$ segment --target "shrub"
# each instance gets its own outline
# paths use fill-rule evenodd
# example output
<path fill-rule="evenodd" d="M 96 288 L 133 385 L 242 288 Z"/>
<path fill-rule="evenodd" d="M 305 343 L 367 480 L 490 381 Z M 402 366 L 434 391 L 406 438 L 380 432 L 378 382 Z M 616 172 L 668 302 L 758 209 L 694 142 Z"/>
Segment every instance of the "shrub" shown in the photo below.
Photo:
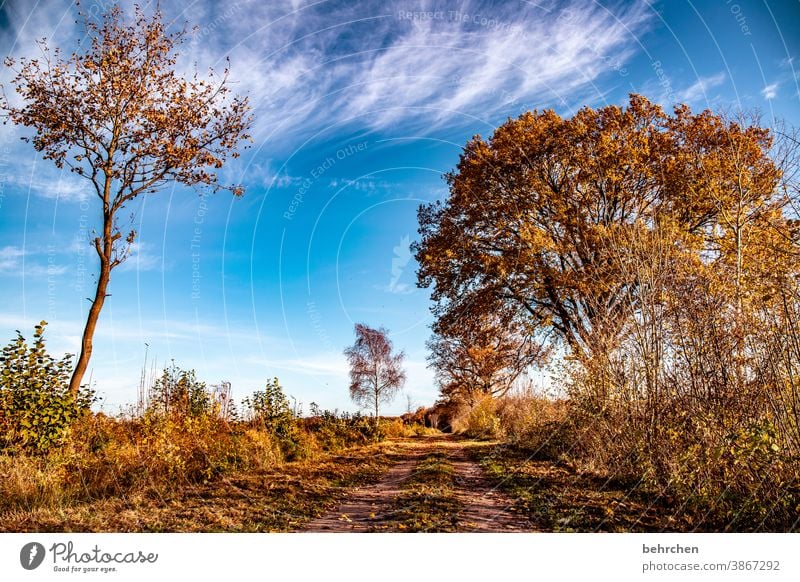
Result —
<path fill-rule="evenodd" d="M 14 455 L 0 453 L 0 508 L 7 510 L 53 507 L 76 501 L 90 501 L 112 496 L 168 494 L 188 485 L 210 482 L 224 475 L 267 470 L 285 461 L 312 458 L 325 451 L 334 451 L 369 442 L 373 431 L 369 417 L 320 410 L 312 405 L 313 418 L 295 418 L 276 378 L 246 400 L 247 421 L 232 421 L 220 417 L 205 391 L 205 384 L 196 380 L 193 372 L 183 372 L 174 365 L 167 368 L 151 394 L 150 404 L 142 416 L 116 417 L 89 413 L 78 415 L 60 436 L 59 446 L 36 451 L 36 456 L 21 448 L 14 449 Z M 54 380 L 48 386 L 57 388 L 62 385 Z M 51 363 L 54 370 L 69 370 Z M 41 363 L 45 367 L 49 361 L 42 356 Z"/>
<path fill-rule="evenodd" d="M 168 415 L 186 415 L 196 417 L 212 413 L 212 400 L 204 382 L 198 381 L 194 370 L 181 370 L 174 362 L 168 367 L 164 368 L 161 375 L 150 390 L 148 407 L 152 411 Z"/>
<path fill-rule="evenodd" d="M 243 465 L 250 468 L 257 469 L 262 469 L 279 464 L 283 461 L 283 456 L 277 439 L 271 434 L 263 431 L 252 429 L 247 429 L 244 433 L 245 442 L 243 444 Z"/>
<path fill-rule="evenodd" d="M 391 419 L 381 419 L 379 426 L 379 438 L 396 438 L 408 436 L 413 433 L 413 426 L 420 426 L 416 425 L 406 426 L 401 418 Z"/>
<path fill-rule="evenodd" d="M 73 422 L 88 411 L 93 401 L 92 391 L 84 387 L 75 397 L 69 392 L 68 385 L 72 370 L 70 354 L 57 361 L 45 349 L 44 330 L 47 323 L 43 321 L 35 327 L 33 345 L 29 346 L 23 336 L 17 331 L 17 338 L 4 348 L 0 357 L 0 449 L 16 449 L 42 453 L 63 442 Z"/>
<path fill-rule="evenodd" d="M 410 427 L 411 435 L 416 437 L 431 436 L 440 435 L 441 431 L 438 429 L 430 427 L 427 427 L 422 424 L 415 424 Z"/>
<path fill-rule="evenodd" d="M 250 397 L 245 398 L 243 402 L 247 410 L 248 424 L 252 427 L 270 434 L 277 440 L 283 457 L 287 460 L 307 459 L 315 456 L 319 448 L 315 436 L 302 429 L 300 422 L 292 410 L 277 377 L 272 380 L 266 383 L 264 390 L 254 392 Z"/>
<path fill-rule="evenodd" d="M 243 402 L 249 413 L 249 420 L 251 424 L 274 434 L 280 438 L 290 438 L 294 428 L 294 416 L 288 401 L 279 383 L 278 378 L 274 378 L 266 383 L 264 390 L 255 392 Z"/>
<path fill-rule="evenodd" d="M 510 444 L 526 450 L 537 458 L 558 460 L 567 452 L 574 442 L 574 437 L 571 433 L 571 424 L 567 415 L 567 402 L 560 400 L 553 400 L 530 393 L 521 393 L 502 397 L 497 403 L 497 413 L 503 433 Z"/>
<path fill-rule="evenodd" d="M 457 418 L 454 423 L 454 430 L 461 432 L 472 438 L 485 439 L 489 440 L 499 438 L 502 434 L 502 429 L 500 419 L 497 414 L 497 401 L 492 397 L 487 395 L 479 399 L 469 408 L 464 411 L 461 417 Z"/>
<path fill-rule="evenodd" d="M 302 420 L 302 426 L 303 430 L 313 435 L 318 447 L 325 451 L 334 451 L 352 446 L 366 443 L 372 438 L 374 431 L 374 425 L 370 418 L 359 413 L 352 414 L 320 409 L 315 403 L 311 403 L 311 417 Z"/>

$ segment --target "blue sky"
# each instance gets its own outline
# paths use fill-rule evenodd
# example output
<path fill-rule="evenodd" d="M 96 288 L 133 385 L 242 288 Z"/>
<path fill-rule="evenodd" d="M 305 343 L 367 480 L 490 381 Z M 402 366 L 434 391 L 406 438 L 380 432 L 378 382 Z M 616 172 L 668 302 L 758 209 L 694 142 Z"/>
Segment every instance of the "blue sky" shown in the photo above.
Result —
<path fill-rule="evenodd" d="M 425 361 L 430 319 L 428 290 L 416 289 L 415 263 L 407 247 L 416 237 L 416 207 L 447 195 L 441 175 L 455 167 L 462 144 L 474 134 L 488 135 L 506 119 L 528 109 L 552 108 L 567 117 L 583 105 L 623 104 L 634 91 L 666 106 L 684 101 L 696 109 L 760 110 L 764 126 L 781 119 L 800 124 L 800 5 L 797 1 L 619 2 L 235 2 L 160 2 L 170 22 L 198 26 L 184 46 L 181 66 L 222 69 L 230 56 L 235 91 L 250 95 L 256 120 L 253 147 L 223 171 L 228 180 L 248 187 L 242 200 L 175 187 L 142 199 L 129 209 L 140 236 L 134 255 L 112 274 L 110 294 L 99 323 L 90 373 L 107 412 L 134 401 L 145 350 L 161 365 L 172 359 L 210 383 L 229 380 L 238 400 L 274 376 L 302 404 L 351 410 L 343 348 L 352 342 L 355 321 L 389 328 L 395 346 L 407 352 L 407 393 L 415 405 L 432 404 L 437 392 Z M 98 225 L 99 208 L 80 179 L 57 170 L 19 139 L 22 129 L 0 127 L 0 340 L 11 341 L 17 328 L 30 338 L 34 324 L 48 320 L 48 345 L 53 353 L 77 352 L 97 260 L 88 242 L 90 230 Z M 6 1 L 0 9 L 0 42 L 4 55 L 34 56 L 37 37 L 68 49 L 81 35 L 71 1 Z M 403 412 L 407 399 L 401 395 L 386 412 Z M 83 3 L 95 15 L 104 2 Z M 8 70 L 0 78 L 10 93 Z"/>

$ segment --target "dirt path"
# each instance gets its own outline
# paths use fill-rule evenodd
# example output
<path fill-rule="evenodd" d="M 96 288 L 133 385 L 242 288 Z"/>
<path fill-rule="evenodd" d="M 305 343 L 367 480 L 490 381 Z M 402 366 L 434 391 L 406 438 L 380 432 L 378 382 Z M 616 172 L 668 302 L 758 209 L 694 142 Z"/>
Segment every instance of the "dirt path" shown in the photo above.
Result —
<path fill-rule="evenodd" d="M 451 518 L 457 525 L 457 530 L 467 532 L 508 532 L 533 531 L 532 526 L 527 520 L 514 512 L 511 501 L 502 493 L 494 488 L 491 482 L 476 463 L 470 459 L 467 449 L 470 442 L 446 436 L 404 440 L 396 443 L 399 459 L 378 484 L 356 489 L 337 507 L 321 517 L 307 523 L 303 530 L 309 532 L 355 532 L 398 531 L 394 518 L 398 511 L 398 497 L 404 494 L 406 485 L 414 475 L 421 460 L 434 453 L 444 453 L 446 462 L 453 466 L 453 496 L 459 508 Z"/>
<path fill-rule="evenodd" d="M 458 530 L 465 532 L 521 532 L 538 530 L 525 517 L 515 512 L 515 507 L 510 498 L 494 486 L 477 464 L 469 458 L 464 446 L 454 446 L 450 459 L 456 471 L 457 497 L 464 507 L 458 514 Z"/>
<path fill-rule="evenodd" d="M 402 455 L 399 461 L 391 468 L 377 484 L 356 489 L 337 507 L 321 517 L 308 522 L 302 531 L 315 532 L 367 532 L 379 530 L 394 509 L 393 501 L 402 491 L 402 485 L 411 476 L 419 461 L 428 451 L 429 442 L 408 440 L 397 442 L 398 453 Z"/>

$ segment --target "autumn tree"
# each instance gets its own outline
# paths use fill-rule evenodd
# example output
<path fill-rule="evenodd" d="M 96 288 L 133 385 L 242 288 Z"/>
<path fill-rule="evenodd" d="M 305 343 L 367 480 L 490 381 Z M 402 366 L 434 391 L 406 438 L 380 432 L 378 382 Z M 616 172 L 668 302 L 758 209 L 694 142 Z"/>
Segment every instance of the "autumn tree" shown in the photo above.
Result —
<path fill-rule="evenodd" d="M 35 136 L 24 138 L 59 168 L 66 167 L 89 182 L 88 191 L 98 197 L 102 217 L 99 230 L 92 242 L 100 261 L 96 290 L 86 320 L 80 352 L 70 383 L 70 391 L 76 395 L 91 357 L 93 334 L 105 300 L 112 270 L 128 257 L 137 232 L 118 223 L 120 212 L 139 196 L 157 192 L 169 183 L 209 187 L 212 191 L 228 190 L 238 197 L 244 192 L 241 186 L 221 184 L 216 173 L 229 157 L 237 157 L 237 145 L 249 137 L 246 132 L 251 122 L 248 99 L 230 95 L 227 68 L 220 78 L 211 71 L 207 77 L 181 75 L 177 66 L 177 48 L 184 38 L 184 32 L 167 33 L 159 10 L 149 17 L 137 6 L 133 22 L 127 22 L 120 7 L 113 7 L 97 22 L 83 14 L 88 43 L 66 58 L 40 41 L 43 57 L 5 61 L 16 74 L 12 82 L 23 101 L 19 107 L 4 98 L 1 104 L 8 121 L 34 129 Z"/>
<path fill-rule="evenodd" d="M 354 402 L 363 407 L 373 407 L 375 427 L 377 431 L 379 420 L 379 403 L 390 402 L 404 385 L 406 378 L 406 374 L 402 367 L 404 356 L 404 352 L 394 353 L 392 343 L 388 337 L 388 331 L 383 327 L 375 329 L 362 324 L 355 324 L 356 339 L 353 345 L 345 349 L 344 354 L 347 358 L 350 368 L 350 396 Z"/>
<path fill-rule="evenodd" d="M 415 248 L 420 286 L 433 288 L 436 341 L 433 360 L 446 371 L 451 363 L 437 356 L 457 351 L 442 338 L 461 340 L 499 314 L 525 324 L 525 332 L 563 357 L 561 383 L 569 397 L 566 424 L 579 429 L 580 437 L 564 447 L 616 475 L 647 482 L 669 496 L 703 506 L 704 517 L 734 529 L 739 523 L 796 525 L 798 469 L 796 459 L 800 449 L 800 342 L 800 225 L 797 214 L 798 145 L 793 131 L 775 133 L 758 125 L 757 118 L 693 111 L 681 104 L 670 113 L 634 94 L 627 107 L 584 108 L 566 120 L 552 111 L 529 112 L 500 126 L 488 140 L 477 136 L 467 144 L 456 169 L 446 177 L 451 191 L 444 201 L 423 206 L 419 212 L 421 239 Z M 483 342 L 476 337 L 454 346 L 467 352 Z"/>
<path fill-rule="evenodd" d="M 516 381 L 533 367 L 546 359 L 547 351 L 526 329 L 525 322 L 515 321 L 497 311 L 476 316 L 468 321 L 462 320 L 453 326 L 450 319 L 442 316 L 434 325 L 434 337 L 427 343 L 430 351 L 429 364 L 434 370 L 437 383 L 443 396 L 472 405 L 480 398 L 486 396 L 499 397 L 507 393 L 514 385 Z"/>
<path fill-rule="evenodd" d="M 445 176 L 451 191 L 446 201 L 422 206 L 419 212 L 421 241 L 415 246 L 420 286 L 433 288 L 434 315 L 467 323 L 498 308 L 516 310 L 537 331 L 563 344 L 572 356 L 583 360 L 608 350 L 621 330 L 630 297 L 636 297 L 638 281 L 622 263 L 624 256 L 612 243 L 640 225 L 670 229 L 678 234 L 674 243 L 702 258 L 741 269 L 743 236 L 753 258 L 772 250 L 780 235 L 760 236 L 786 227 L 780 213 L 787 200 L 775 189 L 781 174 L 767 156 L 771 141 L 768 131 L 727 121 L 709 112 L 694 114 L 684 105 L 670 115 L 641 96 L 632 95 L 628 107 L 584 108 L 567 120 L 552 111 L 529 112 L 500 126 L 488 141 L 477 135 L 467 144 L 455 171 Z"/>

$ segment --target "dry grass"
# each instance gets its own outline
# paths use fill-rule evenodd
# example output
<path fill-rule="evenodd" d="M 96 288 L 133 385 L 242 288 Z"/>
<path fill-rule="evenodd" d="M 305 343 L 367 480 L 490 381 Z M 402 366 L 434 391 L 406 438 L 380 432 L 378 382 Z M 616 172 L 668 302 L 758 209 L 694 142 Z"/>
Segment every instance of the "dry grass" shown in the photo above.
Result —
<path fill-rule="evenodd" d="M 148 415 L 140 419 L 118 419 L 91 414 L 72 426 L 70 434 L 61 447 L 39 455 L 10 450 L 0 456 L 0 531 L 286 531 L 323 511 L 337 497 L 341 488 L 375 480 L 392 461 L 388 445 L 375 444 L 355 425 L 336 418 L 314 422 L 294 421 L 288 434 L 279 435 L 243 422 L 224 422 L 214 416 Z"/>
<path fill-rule="evenodd" d="M 485 462 L 490 471 L 516 496 L 544 529 L 573 529 L 584 531 L 598 529 L 627 530 L 736 531 L 790 531 L 797 530 L 800 494 L 796 463 L 770 432 L 745 426 L 722 431 L 714 416 L 677 403 L 661 414 L 657 432 L 645 432 L 643 419 L 633 412 L 611 408 L 589 415 L 579 401 L 552 401 L 528 395 L 521 395 L 497 401 L 495 408 L 506 446 Z M 623 498 L 622 514 L 616 505 Z"/>
<path fill-rule="evenodd" d="M 378 479 L 394 459 L 390 444 L 376 444 L 358 448 L 345 454 L 321 454 L 316 459 L 285 463 L 275 467 L 235 472 L 212 481 L 165 489 L 132 489 L 121 495 L 81 502 L 67 501 L 54 497 L 45 504 L 18 505 L 0 512 L 0 531 L 9 532 L 34 531 L 65 532 L 246 532 L 291 531 L 335 504 L 349 487 L 372 483 Z"/>
<path fill-rule="evenodd" d="M 569 466 L 532 458 L 529 452 L 513 447 L 497 446 L 490 448 L 473 448 L 473 453 L 489 476 L 497 482 L 498 486 L 516 502 L 516 509 L 527 517 L 536 528 L 542 531 L 565 532 L 592 532 L 599 531 L 622 532 L 686 531 L 692 528 L 683 517 L 673 515 L 666 499 L 650 496 L 639 490 L 629 489 L 614 481 L 597 475 L 577 472 Z"/>

